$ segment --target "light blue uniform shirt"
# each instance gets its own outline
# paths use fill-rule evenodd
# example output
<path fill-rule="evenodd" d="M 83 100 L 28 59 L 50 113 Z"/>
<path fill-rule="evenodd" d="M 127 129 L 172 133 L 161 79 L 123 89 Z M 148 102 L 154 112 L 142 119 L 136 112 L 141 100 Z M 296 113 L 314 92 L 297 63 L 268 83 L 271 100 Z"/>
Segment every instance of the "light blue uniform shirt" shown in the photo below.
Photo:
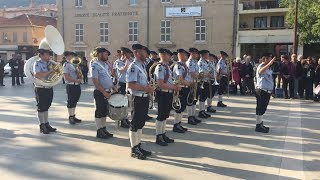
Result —
<path fill-rule="evenodd" d="M 270 68 L 266 70 L 266 71 L 261 74 L 259 74 L 259 70 L 264 66 L 265 66 L 264 64 L 260 64 L 257 69 L 256 76 L 257 82 L 256 87 L 257 89 L 261 89 L 269 91 L 272 91 L 274 86 L 273 78 L 272 74 L 273 72 Z"/>
<path fill-rule="evenodd" d="M 196 60 L 189 58 L 187 62 L 186 63 L 187 66 L 189 70 L 190 75 L 191 74 L 196 72 L 197 74 L 199 71 L 199 67 Z M 192 79 L 193 81 L 193 78 Z"/>
<path fill-rule="evenodd" d="M 63 72 L 64 74 L 68 74 L 71 78 L 76 79 L 78 79 L 76 71 L 76 69 L 75 65 L 71 63 L 68 61 L 66 61 L 63 66 Z M 70 82 L 66 80 L 65 79 L 66 83 L 72 83 L 74 82 Z"/>
<path fill-rule="evenodd" d="M 191 74 L 190 74 L 188 69 L 185 63 L 181 62 L 177 62 L 174 67 L 173 70 L 173 77 L 175 80 L 178 79 L 179 76 L 183 77 L 183 79 L 187 81 L 188 82 L 192 82 L 192 79 Z M 184 77 L 183 76 L 186 72 L 186 76 Z M 182 65 L 180 64 L 185 64 L 185 67 Z M 186 67 L 186 69 L 184 68 Z"/>
<path fill-rule="evenodd" d="M 201 58 L 198 62 L 199 69 L 199 73 L 208 73 L 210 72 L 209 65 L 207 61 L 205 59 Z M 209 80 L 209 78 L 207 77 L 205 77 L 204 80 Z"/>
<path fill-rule="evenodd" d="M 172 72 L 169 66 L 169 64 L 167 64 L 168 68 L 167 68 L 161 64 L 158 64 L 155 69 L 154 76 L 156 81 L 157 80 L 165 80 L 166 77 L 167 79 L 166 85 L 167 84 L 173 84 L 173 81 Z"/>
<path fill-rule="evenodd" d="M 91 66 L 92 66 L 92 78 L 97 79 L 104 89 L 110 89 L 114 86 L 113 83 L 111 75 L 111 70 L 109 66 L 106 62 L 103 62 L 99 60 L 97 60 L 93 62 Z"/>
<path fill-rule="evenodd" d="M 135 82 L 137 84 L 143 86 L 148 86 L 148 78 L 147 74 L 146 69 L 143 64 L 139 62 L 136 60 L 134 60 L 129 66 L 129 67 L 126 73 L 126 82 L 131 83 Z M 131 95 L 137 95 L 146 94 L 146 92 L 142 91 L 136 91 L 129 88 L 128 89 Z"/>
<path fill-rule="evenodd" d="M 35 62 L 34 65 L 33 69 L 34 73 L 33 71 L 34 74 L 40 72 L 49 72 L 49 68 L 48 67 L 50 64 L 50 62 L 48 62 L 41 60 L 39 60 Z M 47 80 L 47 77 L 44 79 Z"/>
<path fill-rule="evenodd" d="M 214 62 L 214 61 L 208 61 L 209 71 L 211 75 L 213 75 L 214 78 L 210 78 L 213 79 L 217 76 L 216 68 L 216 66 Z"/>
<path fill-rule="evenodd" d="M 220 59 L 217 64 L 217 71 L 218 73 L 220 69 L 222 74 L 223 72 L 224 75 L 222 76 L 225 76 L 225 74 L 228 74 L 228 67 L 226 63 L 226 60 L 222 59 Z"/>

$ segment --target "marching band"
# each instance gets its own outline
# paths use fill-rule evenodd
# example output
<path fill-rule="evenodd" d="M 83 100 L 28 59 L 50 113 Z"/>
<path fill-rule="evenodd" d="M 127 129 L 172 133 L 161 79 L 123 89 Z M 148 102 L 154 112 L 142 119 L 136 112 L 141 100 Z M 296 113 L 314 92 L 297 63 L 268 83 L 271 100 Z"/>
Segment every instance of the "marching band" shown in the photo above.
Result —
<path fill-rule="evenodd" d="M 134 44 L 130 49 L 122 46 L 118 58 L 113 65 L 109 62 L 110 52 L 105 48 L 97 46 L 91 54 L 94 58 L 91 62 L 91 71 L 94 88 L 93 94 L 95 109 L 95 121 L 97 129 L 96 138 L 107 139 L 114 136 L 107 129 L 107 116 L 114 120 L 119 121 L 121 127 L 128 128 L 131 147 L 131 157 L 143 160 L 153 153 L 141 148 L 142 129 L 149 118 L 148 113 L 151 103 L 157 102 L 157 117 L 155 122 L 156 144 L 162 146 L 167 146 L 175 141 L 166 135 L 166 126 L 171 110 L 174 110 L 174 123 L 172 131 L 178 133 L 185 133 L 189 130 L 182 126 L 183 120 L 183 112 L 187 111 L 187 124 L 196 125 L 203 122 L 199 119 L 206 119 L 212 116 L 208 114 L 217 112 L 212 105 L 212 100 L 217 91 L 218 99 L 217 107 L 227 107 L 223 102 L 223 95 L 227 90 L 230 74 L 228 54 L 223 51 L 220 52 L 220 59 L 206 50 L 199 50 L 195 48 L 191 48 L 187 51 L 183 49 L 179 49 L 174 53 L 167 49 L 160 48 L 157 53 L 140 44 Z M 37 106 L 37 114 L 40 125 L 40 132 L 44 134 L 55 132 L 56 128 L 51 127 L 48 121 L 48 111 L 51 105 L 53 97 L 53 87 L 63 75 L 66 82 L 67 104 L 70 124 L 82 123 L 80 119 L 76 118 L 75 110 L 81 94 L 81 81 L 83 77 L 79 68 L 81 60 L 76 53 L 69 51 L 63 53 L 66 60 L 62 68 L 49 59 L 53 52 L 61 56 L 61 49 L 59 45 L 52 45 L 51 40 L 47 37 L 47 41 L 38 48 L 39 55 L 32 58 L 26 64 L 25 71 L 31 68 L 34 73 L 26 75 L 34 81 Z M 256 132 L 269 133 L 269 128 L 263 125 L 262 117 L 266 111 L 273 88 L 272 72 L 269 68 L 275 60 L 269 55 L 265 55 L 257 70 L 257 104 L 256 113 L 257 117 Z M 196 118 L 196 105 L 199 100 L 199 111 L 198 118 Z M 177 62 L 171 62 L 173 53 L 177 55 Z M 58 36 L 57 32 L 50 30 L 56 34 L 50 34 L 46 36 Z M 64 48 L 63 40 L 60 44 Z M 131 114 L 130 121 L 127 115 Z"/>

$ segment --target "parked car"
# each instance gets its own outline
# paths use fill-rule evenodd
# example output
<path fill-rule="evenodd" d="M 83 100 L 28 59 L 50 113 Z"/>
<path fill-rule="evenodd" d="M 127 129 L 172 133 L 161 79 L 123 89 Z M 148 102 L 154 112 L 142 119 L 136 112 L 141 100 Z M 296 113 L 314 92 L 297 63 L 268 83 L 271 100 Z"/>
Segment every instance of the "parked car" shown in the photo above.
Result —
<path fill-rule="evenodd" d="M 11 76 L 11 66 L 10 68 L 9 63 L 7 63 L 4 67 L 4 71 L 5 75 Z"/>

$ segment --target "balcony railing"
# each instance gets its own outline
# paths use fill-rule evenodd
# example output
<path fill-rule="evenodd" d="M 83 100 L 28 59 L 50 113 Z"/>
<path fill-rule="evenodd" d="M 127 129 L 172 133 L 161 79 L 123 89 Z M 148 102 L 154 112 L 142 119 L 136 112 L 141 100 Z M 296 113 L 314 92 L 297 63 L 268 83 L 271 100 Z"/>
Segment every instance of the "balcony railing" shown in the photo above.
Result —
<path fill-rule="evenodd" d="M 239 27 L 239 30 L 242 31 L 258 30 L 275 30 L 288 29 L 292 29 L 292 28 L 285 26 L 283 27 L 263 27 L 259 28 L 249 27 Z"/>
<path fill-rule="evenodd" d="M 256 1 L 254 2 L 250 1 L 246 1 L 242 3 L 243 5 L 243 10 L 247 10 L 262 9 L 268 9 L 281 8 L 280 4 L 280 0 L 271 0 L 267 1 Z"/>

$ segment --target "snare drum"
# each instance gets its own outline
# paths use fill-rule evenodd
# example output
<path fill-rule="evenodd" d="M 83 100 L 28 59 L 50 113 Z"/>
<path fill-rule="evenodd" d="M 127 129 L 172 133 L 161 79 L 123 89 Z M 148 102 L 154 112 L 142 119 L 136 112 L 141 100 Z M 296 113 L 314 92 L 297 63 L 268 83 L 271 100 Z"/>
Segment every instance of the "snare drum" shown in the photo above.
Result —
<path fill-rule="evenodd" d="M 128 112 L 127 113 L 128 107 L 128 98 L 126 95 L 118 94 L 114 94 L 108 99 L 109 107 L 109 117 L 113 120 L 119 121 L 120 120 L 127 118 Z"/>

